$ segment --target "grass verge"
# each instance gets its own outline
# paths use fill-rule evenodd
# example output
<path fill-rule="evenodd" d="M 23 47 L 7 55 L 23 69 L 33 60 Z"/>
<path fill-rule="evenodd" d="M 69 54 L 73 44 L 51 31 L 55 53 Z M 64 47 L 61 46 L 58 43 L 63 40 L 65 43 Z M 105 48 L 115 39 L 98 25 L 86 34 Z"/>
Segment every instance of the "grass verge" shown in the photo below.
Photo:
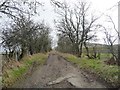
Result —
<path fill-rule="evenodd" d="M 36 62 L 37 62 L 37 65 L 43 65 L 45 62 L 47 58 L 47 56 L 48 55 L 44 54 L 38 53 L 40 54 L 35 54 L 31 56 L 27 56 L 23 58 L 20 62 L 15 62 L 11 64 L 13 65 L 11 69 L 10 67 L 5 69 L 3 73 L 3 77 L 2 81 L 3 87 L 9 87 L 13 84 L 19 79 L 23 77 L 23 76 L 30 68 L 31 66 L 32 68 L 33 63 Z"/>
<path fill-rule="evenodd" d="M 2 76 L 0 76 L 0 90 L 2 90 Z"/>
<path fill-rule="evenodd" d="M 100 60 L 96 59 L 98 60 L 92 59 L 88 59 L 84 57 L 85 58 L 79 58 L 73 55 L 69 54 L 59 54 L 61 55 L 65 58 L 67 58 L 65 59 L 75 64 L 82 69 L 88 72 L 91 72 L 95 74 L 103 79 L 107 82 L 109 83 L 114 87 L 118 87 L 120 85 L 119 76 L 120 74 L 119 69 L 120 67 L 113 65 L 106 65 L 104 62 L 104 60 Z"/>

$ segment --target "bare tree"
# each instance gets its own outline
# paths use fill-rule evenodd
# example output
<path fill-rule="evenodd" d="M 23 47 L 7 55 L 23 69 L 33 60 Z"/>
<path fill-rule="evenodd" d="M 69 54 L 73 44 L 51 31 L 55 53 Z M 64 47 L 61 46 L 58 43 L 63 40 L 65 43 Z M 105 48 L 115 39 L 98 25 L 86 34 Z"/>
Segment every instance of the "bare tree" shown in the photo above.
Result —
<path fill-rule="evenodd" d="M 109 20 L 108 22 L 110 22 L 112 24 L 113 28 L 113 29 L 117 34 L 119 41 L 120 39 L 120 33 L 116 27 L 115 23 L 112 18 L 111 16 L 107 15 L 107 16 Z"/>
<path fill-rule="evenodd" d="M 104 29 L 105 36 L 104 40 L 107 45 L 108 48 L 114 59 L 116 62 L 118 59 L 118 58 L 114 48 L 114 44 L 117 39 L 118 38 L 116 38 L 109 33 L 105 27 L 103 27 Z"/>
<path fill-rule="evenodd" d="M 116 62 L 117 60 L 118 64 L 120 64 L 119 57 L 118 59 L 119 53 L 120 52 L 116 50 L 119 50 L 119 46 L 120 34 L 117 28 L 116 27 L 116 26 L 111 16 L 107 15 L 106 15 L 108 19 L 108 21 L 107 22 L 111 24 L 110 28 L 105 28 L 107 27 L 103 26 L 102 27 L 104 30 L 105 37 L 104 40 L 107 45 L 107 46 L 109 50 L 112 55 L 112 57 Z M 111 29 L 117 34 L 114 36 L 109 32 L 110 30 Z M 115 43 L 117 40 L 118 44 L 116 48 L 115 46 Z"/>
<path fill-rule="evenodd" d="M 90 6 L 91 5 L 86 2 L 78 2 L 78 5 L 75 4 L 75 6 L 71 8 L 72 7 L 68 6 L 66 2 L 64 2 L 62 3 L 57 1 L 51 0 L 52 4 L 58 6 L 55 8 L 57 8 L 56 12 L 61 16 L 61 19 L 59 19 L 56 25 L 57 28 L 59 32 L 60 32 L 66 36 L 68 36 L 74 47 L 74 49 L 76 53 L 80 58 L 82 54 L 82 50 L 83 44 L 84 44 L 87 50 L 88 50 L 86 46 L 86 42 L 94 37 L 94 35 L 90 36 L 89 33 L 89 32 L 93 31 L 92 29 L 98 25 L 96 25 L 94 24 L 98 18 L 96 18 L 96 17 L 92 15 L 90 21 L 88 18 L 88 11 L 90 7 Z"/>
<path fill-rule="evenodd" d="M 43 5 L 41 3 L 35 0 L 36 1 L 22 0 L 0 0 L 0 13 L 2 13 L 7 15 L 11 17 L 12 15 L 12 17 L 16 17 L 16 13 L 18 16 L 18 13 L 24 13 L 29 14 L 30 11 L 30 14 L 37 13 L 37 10 L 36 10 L 38 6 Z"/>

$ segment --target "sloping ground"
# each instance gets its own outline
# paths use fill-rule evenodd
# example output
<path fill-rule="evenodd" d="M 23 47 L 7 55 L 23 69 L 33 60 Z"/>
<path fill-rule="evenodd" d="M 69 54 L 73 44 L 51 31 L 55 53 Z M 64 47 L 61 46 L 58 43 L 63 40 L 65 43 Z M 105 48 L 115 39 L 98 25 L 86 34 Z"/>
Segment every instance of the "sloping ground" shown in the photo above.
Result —
<path fill-rule="evenodd" d="M 90 77 L 92 76 L 87 75 L 79 69 L 75 67 L 70 63 L 68 62 L 60 56 L 59 56 L 55 54 L 50 54 L 47 61 L 46 61 L 45 65 L 38 67 L 37 70 L 36 70 L 30 75 L 27 76 L 25 80 L 22 80 L 15 83 L 12 87 L 15 88 L 106 88 L 106 86 L 101 83 L 99 83 L 99 82 L 95 80 L 97 79 Z"/>
<path fill-rule="evenodd" d="M 120 67 L 116 65 L 108 65 L 106 64 L 104 58 L 103 60 L 101 59 L 102 60 L 96 59 L 87 59 L 87 57 L 85 57 L 79 58 L 73 55 L 69 54 L 66 54 L 60 53 L 58 54 L 64 57 L 64 58 L 72 64 L 74 64 L 74 66 L 76 66 L 81 69 L 81 70 L 86 72 L 89 76 L 91 75 L 95 78 L 96 76 L 97 80 L 97 81 L 101 81 L 102 83 L 107 84 L 108 88 L 109 87 L 119 88 L 120 86 L 120 81 L 119 79 L 120 71 L 119 69 Z"/>
<path fill-rule="evenodd" d="M 44 64 L 48 56 L 47 54 L 37 53 L 39 54 L 34 54 L 31 56 L 32 55 L 26 56 L 21 60 L 19 62 L 15 60 L 11 60 L 11 61 L 5 63 L 3 67 L 3 72 L 2 83 L 2 87 L 11 87 L 15 82 L 16 84 L 16 81 L 26 78 L 28 75 L 29 77 L 29 74 L 33 73 L 31 72 L 35 70 L 37 66 L 40 66 Z"/>

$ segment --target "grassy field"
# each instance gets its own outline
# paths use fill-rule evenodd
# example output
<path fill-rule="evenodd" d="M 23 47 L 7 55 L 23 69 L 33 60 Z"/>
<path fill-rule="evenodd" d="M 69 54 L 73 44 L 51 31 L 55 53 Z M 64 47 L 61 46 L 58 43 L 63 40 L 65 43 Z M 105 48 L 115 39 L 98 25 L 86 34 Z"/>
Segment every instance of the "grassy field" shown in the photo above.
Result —
<path fill-rule="evenodd" d="M 69 54 L 61 54 L 62 56 L 66 58 L 66 60 L 67 60 L 75 64 L 80 68 L 89 72 L 95 73 L 96 75 L 101 77 L 102 78 L 107 82 L 112 84 L 112 86 L 116 86 L 120 85 L 120 80 L 119 82 L 118 77 L 120 74 L 118 67 L 119 69 L 119 67 L 115 65 L 107 65 L 103 62 L 106 60 L 103 60 L 111 55 L 103 54 L 102 53 L 101 60 L 97 59 L 87 59 L 87 57 L 85 57 L 79 58 L 73 55 Z"/>
<path fill-rule="evenodd" d="M 13 67 L 11 69 L 10 67 L 5 69 L 3 74 L 3 78 L 2 83 L 3 81 L 3 86 L 9 87 L 10 86 L 14 83 L 16 83 L 14 82 L 21 78 L 24 77 L 22 76 L 26 74 L 25 73 L 29 71 L 30 67 L 32 67 L 33 63 L 37 62 L 36 63 L 37 65 L 41 65 L 45 63 L 47 56 L 48 55 L 44 54 L 38 53 L 40 54 L 35 54 L 31 56 L 27 56 L 23 58 L 20 62 L 14 62 L 12 63 Z"/>

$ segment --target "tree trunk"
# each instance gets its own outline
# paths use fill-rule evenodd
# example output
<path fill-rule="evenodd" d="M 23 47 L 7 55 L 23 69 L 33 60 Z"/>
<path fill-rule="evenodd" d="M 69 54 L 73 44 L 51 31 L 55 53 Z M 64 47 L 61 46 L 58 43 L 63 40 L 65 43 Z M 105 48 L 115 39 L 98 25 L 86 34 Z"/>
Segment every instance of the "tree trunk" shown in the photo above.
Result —
<path fill-rule="evenodd" d="M 120 43 L 118 46 L 118 66 L 120 66 Z"/>
<path fill-rule="evenodd" d="M 81 57 L 82 53 L 82 48 L 83 44 L 81 42 L 79 50 L 78 57 Z"/>
<path fill-rule="evenodd" d="M 29 49 L 30 55 L 33 55 L 33 50 L 30 44 Z"/>
<path fill-rule="evenodd" d="M 116 62 L 118 61 L 118 58 L 114 51 L 113 44 L 111 44 L 111 53 L 113 57 Z"/>
<path fill-rule="evenodd" d="M 88 58 L 90 58 L 89 51 L 88 47 L 87 46 L 85 41 L 84 43 L 84 47 L 85 47 Z"/>
<path fill-rule="evenodd" d="M 98 53 L 98 57 L 97 55 L 98 59 L 100 59 L 100 50 Z"/>
<path fill-rule="evenodd" d="M 24 48 L 22 48 L 21 53 L 18 60 L 22 59 L 24 56 L 26 52 Z"/>
<path fill-rule="evenodd" d="M 96 44 L 93 48 L 93 58 L 97 58 L 96 46 Z"/>

